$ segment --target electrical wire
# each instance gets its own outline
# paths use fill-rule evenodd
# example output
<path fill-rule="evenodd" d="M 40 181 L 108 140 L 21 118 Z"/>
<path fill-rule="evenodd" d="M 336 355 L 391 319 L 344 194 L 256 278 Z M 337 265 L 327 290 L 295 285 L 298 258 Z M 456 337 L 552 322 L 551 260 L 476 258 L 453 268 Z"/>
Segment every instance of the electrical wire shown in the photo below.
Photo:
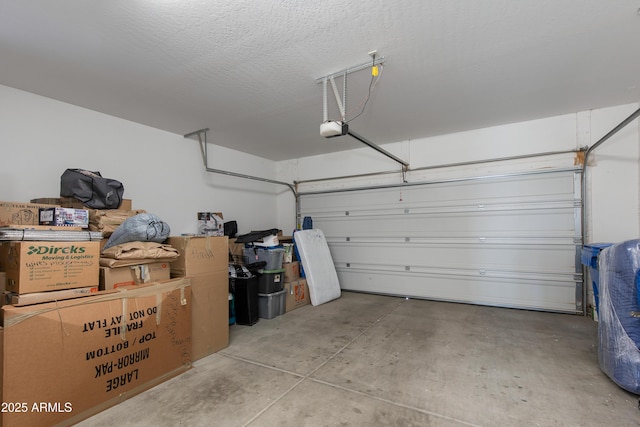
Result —
<path fill-rule="evenodd" d="M 346 121 L 346 124 L 354 120 L 363 114 L 363 113 L 370 98 L 373 89 L 374 89 L 382 74 L 383 69 L 382 64 L 379 64 L 379 72 L 377 78 L 372 74 L 370 82 L 367 96 L 364 101 L 359 104 L 359 105 L 349 112 L 345 112 L 345 117 L 355 110 L 356 110 L 362 106 L 361 111 L 354 117 Z M 375 54 L 372 61 L 372 68 L 375 67 Z"/>

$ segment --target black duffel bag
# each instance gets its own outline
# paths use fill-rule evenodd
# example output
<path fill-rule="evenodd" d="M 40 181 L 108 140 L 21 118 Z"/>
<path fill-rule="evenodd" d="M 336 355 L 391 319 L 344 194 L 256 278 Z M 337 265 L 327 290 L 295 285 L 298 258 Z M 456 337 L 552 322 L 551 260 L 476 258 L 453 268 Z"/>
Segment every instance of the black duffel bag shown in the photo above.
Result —
<path fill-rule="evenodd" d="M 72 197 L 82 202 L 85 206 L 95 209 L 117 209 L 120 205 L 122 201 L 124 191 L 124 187 L 122 183 L 116 180 L 102 177 L 100 172 L 94 172 L 82 169 L 66 169 L 61 178 L 60 197 Z"/>

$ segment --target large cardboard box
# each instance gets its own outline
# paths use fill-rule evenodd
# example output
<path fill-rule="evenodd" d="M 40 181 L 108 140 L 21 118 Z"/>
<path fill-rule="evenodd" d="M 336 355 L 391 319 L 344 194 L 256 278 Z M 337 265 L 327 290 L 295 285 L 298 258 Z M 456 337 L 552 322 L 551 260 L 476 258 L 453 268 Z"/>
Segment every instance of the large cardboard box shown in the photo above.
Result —
<path fill-rule="evenodd" d="M 0 201 L 0 226 L 13 225 L 39 225 L 39 209 L 55 207 L 55 205 L 47 204 L 32 203 L 12 202 Z"/>
<path fill-rule="evenodd" d="M 166 280 L 170 279 L 170 264 L 165 262 L 156 263 L 150 262 L 133 265 L 118 267 L 100 267 L 100 290 L 109 290 L 124 286 L 138 285 L 153 282 Z"/>
<path fill-rule="evenodd" d="M 192 356 L 194 361 L 207 356 L 227 347 L 229 343 L 229 327 L 228 270 L 201 275 L 191 276 L 193 305 L 192 320 Z"/>
<path fill-rule="evenodd" d="M 6 271 L 8 291 L 19 293 L 39 292 L 73 288 L 98 286 L 99 269 L 100 243 L 96 241 L 68 242 L 34 241 L 21 241 L 17 242 L 10 242 L 7 257 Z"/>
<path fill-rule="evenodd" d="M 222 269 L 228 272 L 228 238 L 225 236 L 173 236 L 169 238 L 169 244 L 178 250 L 180 255 L 178 259 L 171 263 L 171 274 L 175 277 L 180 277 L 211 273 Z"/>
<path fill-rule="evenodd" d="M 3 306 L 4 327 L 0 329 L 2 349 L 2 402 L 11 402 L 13 411 L 1 413 L 3 426 L 49 426 L 58 424 L 71 425 L 187 370 L 191 365 L 191 293 L 188 279 L 179 279 L 162 283 L 89 297 L 25 307 Z"/>
<path fill-rule="evenodd" d="M 309 291 L 306 279 L 299 278 L 299 279 L 289 282 L 284 282 L 284 288 L 286 291 L 286 313 L 297 308 L 310 304 L 310 298 Z"/>
<path fill-rule="evenodd" d="M 169 238 L 169 244 L 178 250 L 180 254 L 179 258 L 171 263 L 171 277 L 190 277 L 192 282 L 193 308 L 192 324 L 193 360 L 197 360 L 220 350 L 228 346 L 229 335 L 228 276 L 228 238 L 224 236 L 181 236 Z"/>

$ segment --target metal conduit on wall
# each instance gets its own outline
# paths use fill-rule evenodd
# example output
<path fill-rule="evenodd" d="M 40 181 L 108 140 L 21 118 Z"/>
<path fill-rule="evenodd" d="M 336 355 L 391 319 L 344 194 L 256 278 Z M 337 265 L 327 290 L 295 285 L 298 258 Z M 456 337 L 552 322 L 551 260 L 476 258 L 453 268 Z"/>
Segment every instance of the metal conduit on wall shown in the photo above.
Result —
<path fill-rule="evenodd" d="M 639 108 L 590 147 L 576 150 L 535 153 L 524 155 L 480 160 L 428 166 L 398 171 L 385 171 L 366 174 L 349 175 L 307 180 L 296 181 L 292 184 L 285 182 L 228 171 L 209 167 L 208 162 L 206 133 L 210 129 L 206 128 L 183 135 L 187 138 L 197 135 L 200 145 L 201 153 L 205 169 L 208 172 L 280 185 L 288 187 L 295 197 L 295 212 L 296 224 L 300 223 L 300 214 L 299 199 L 301 195 L 329 193 L 341 191 L 349 191 L 364 190 L 429 184 L 435 182 L 411 183 L 405 182 L 380 186 L 370 186 L 356 187 L 349 189 L 338 189 L 313 192 L 297 192 L 300 184 L 317 182 L 379 176 L 409 171 L 420 171 L 451 167 L 468 166 L 486 163 L 515 160 L 580 152 L 585 152 L 581 175 L 582 199 L 582 206 L 581 213 L 582 235 L 585 235 L 587 194 L 586 189 L 586 174 L 590 154 L 597 148 L 634 120 L 640 116 L 640 108 Z"/>
<path fill-rule="evenodd" d="M 188 138 L 197 135 L 199 143 L 203 162 L 206 172 L 219 174 L 268 183 L 286 186 L 293 193 L 295 200 L 295 214 L 296 222 L 299 222 L 299 198 L 295 184 L 291 184 L 286 182 L 260 177 L 223 170 L 209 167 L 208 162 L 208 154 L 206 134 L 209 129 L 205 128 L 200 130 L 183 135 L 184 138 Z"/>

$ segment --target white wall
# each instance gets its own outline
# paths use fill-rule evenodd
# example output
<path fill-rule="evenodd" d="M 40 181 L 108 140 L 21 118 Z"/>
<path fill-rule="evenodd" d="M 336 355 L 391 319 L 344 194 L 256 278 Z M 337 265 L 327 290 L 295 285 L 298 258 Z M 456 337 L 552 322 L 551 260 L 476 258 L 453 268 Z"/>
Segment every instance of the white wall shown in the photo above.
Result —
<path fill-rule="evenodd" d="M 636 120 L 623 129 L 592 152 L 587 170 L 587 242 L 617 242 L 640 237 L 640 118 Z M 608 132 L 637 109 L 638 104 L 591 111 L 590 127 L 588 131 L 590 135 L 590 145 L 595 143 Z"/>
<path fill-rule="evenodd" d="M 237 220 L 240 233 L 274 227 L 276 220 L 276 194 L 282 190 L 275 185 L 205 172 L 197 140 L 163 131 L 0 85 L 0 201 L 28 201 L 34 198 L 59 196 L 60 176 L 66 168 L 81 168 L 100 171 L 104 176 L 120 180 L 125 186 L 124 196 L 133 200 L 133 208 L 146 210 L 157 215 L 170 225 L 173 235 L 196 232 L 196 211 L 222 211 L 226 220 Z M 275 162 L 209 144 L 209 167 L 270 178 L 275 176 Z"/>
<path fill-rule="evenodd" d="M 195 232 L 195 213 L 199 211 L 222 211 L 226 220 L 238 220 L 240 233 L 277 226 L 287 234 L 295 228 L 295 200 L 290 190 L 282 186 L 204 172 L 198 141 L 0 85 L 0 201 L 27 201 L 33 198 L 59 196 L 59 176 L 68 167 L 78 167 L 98 171 L 125 184 L 125 197 L 133 199 L 133 206 L 157 214 L 171 226 L 173 235 Z M 568 150 L 592 144 L 636 109 L 639 105 L 633 104 L 435 137 L 385 144 L 384 148 L 409 162 L 412 169 L 434 165 L 551 151 Z M 594 152 L 588 172 L 586 242 L 615 242 L 638 237 L 640 233 L 640 126 L 636 120 Z M 337 176 L 399 170 L 399 165 L 368 147 L 327 155 L 310 157 L 276 163 L 209 143 L 209 167 L 289 182 Z M 556 157 L 407 173 L 407 179 L 417 181 L 442 177 L 502 172 L 524 167 L 532 169 L 572 164 L 572 156 Z M 302 191 L 358 185 L 400 182 L 401 174 L 300 185 Z M 354 129 L 376 143 L 375 135 L 368 135 L 354 123 Z"/>
<path fill-rule="evenodd" d="M 410 163 L 410 169 L 461 162 L 569 150 L 593 144 L 638 108 L 637 104 L 590 111 L 434 137 L 381 145 L 386 150 Z M 636 120 L 592 153 L 593 165 L 588 169 L 587 214 L 585 242 L 614 242 L 638 238 L 640 233 L 640 126 Z M 354 175 L 385 171 L 400 171 L 400 165 L 364 145 L 364 148 L 326 155 L 279 162 L 276 169 L 280 180 L 301 181 L 347 175 Z M 554 167 L 572 167 L 576 157 L 572 154 L 522 160 L 410 172 L 406 174 L 407 180 L 416 182 L 453 177 L 470 176 Z M 402 174 L 395 174 L 300 184 L 300 192 L 401 182 Z M 282 203 L 278 203 L 280 224 L 295 224 L 295 216 L 289 211 L 281 211 Z M 354 129 L 375 143 L 375 135 L 368 135 L 354 124 Z"/>

